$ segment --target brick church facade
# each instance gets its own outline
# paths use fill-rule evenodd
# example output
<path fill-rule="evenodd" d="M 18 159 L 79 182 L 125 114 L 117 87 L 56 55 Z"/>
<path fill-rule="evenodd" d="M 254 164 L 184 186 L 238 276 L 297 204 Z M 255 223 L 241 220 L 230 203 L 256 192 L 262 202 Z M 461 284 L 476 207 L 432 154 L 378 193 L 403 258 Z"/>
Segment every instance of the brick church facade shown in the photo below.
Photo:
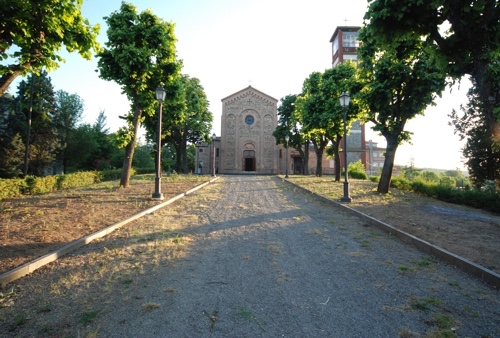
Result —
<path fill-rule="evenodd" d="M 282 146 L 276 145 L 276 140 L 273 134 L 277 124 L 277 106 L 278 100 L 252 87 L 248 87 L 222 99 L 221 135 L 211 142 L 197 144 L 196 156 L 198 173 L 208 174 L 215 170 L 216 173 L 227 174 L 253 173 L 258 174 L 276 174 L 280 173 L 279 164 L 279 155 L 283 153 Z"/>

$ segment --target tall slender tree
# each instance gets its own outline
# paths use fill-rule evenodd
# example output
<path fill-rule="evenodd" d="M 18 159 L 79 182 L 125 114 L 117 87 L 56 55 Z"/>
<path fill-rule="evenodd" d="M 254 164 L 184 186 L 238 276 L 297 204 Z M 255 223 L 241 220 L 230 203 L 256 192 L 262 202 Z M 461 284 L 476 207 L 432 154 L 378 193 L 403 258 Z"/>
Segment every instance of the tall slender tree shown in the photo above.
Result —
<path fill-rule="evenodd" d="M 470 178 L 475 186 L 479 187 L 487 180 L 491 177 L 495 177 L 498 183 L 500 179 L 500 152 L 490 140 L 490 136 L 488 133 L 488 128 L 483 117 L 483 104 L 479 98 L 477 91 L 477 87 L 473 86 L 469 91 L 467 95 L 469 100 L 467 104 L 461 107 L 462 115 L 454 110 L 450 113 L 451 120 L 450 124 L 453 125 L 461 140 L 466 140 L 463 152 L 466 159 L 465 163 L 468 169 Z"/>
<path fill-rule="evenodd" d="M 55 93 L 56 103 L 56 109 L 54 113 L 53 122 L 58 133 L 60 140 L 61 146 L 59 159 L 62 163 L 64 173 L 67 173 L 67 152 L 68 144 L 73 140 L 73 134 L 77 128 L 79 123 L 81 122 L 84 108 L 84 101 L 76 94 L 70 94 L 62 90 L 60 90 Z"/>
<path fill-rule="evenodd" d="M 13 109 L 9 117 L 9 127 L 13 135 L 19 134 L 23 140 L 26 146 L 25 153 L 25 166 L 24 174 L 41 176 L 49 171 L 49 166 L 53 166 L 61 146 L 53 120 L 56 108 L 55 92 L 48 73 L 44 71 L 38 76 L 30 75 L 27 79 L 20 82 L 16 98 L 16 109 Z"/>
<path fill-rule="evenodd" d="M 100 77 L 104 79 L 117 82 L 131 103 L 131 111 L 126 114 L 127 127 L 121 129 L 122 142 L 125 146 L 125 155 L 120 185 L 128 188 L 130 181 L 130 172 L 139 129 L 145 115 L 153 116 L 159 103 L 155 98 L 155 88 L 162 84 L 167 88 L 167 101 L 172 100 L 176 93 L 168 90 L 169 86 L 180 76 L 181 63 L 177 58 L 175 45 L 174 24 L 165 22 L 148 10 L 138 13 L 136 7 L 123 1 L 119 11 L 115 11 L 105 18 L 108 28 L 108 39 L 103 50 L 97 54 Z"/>

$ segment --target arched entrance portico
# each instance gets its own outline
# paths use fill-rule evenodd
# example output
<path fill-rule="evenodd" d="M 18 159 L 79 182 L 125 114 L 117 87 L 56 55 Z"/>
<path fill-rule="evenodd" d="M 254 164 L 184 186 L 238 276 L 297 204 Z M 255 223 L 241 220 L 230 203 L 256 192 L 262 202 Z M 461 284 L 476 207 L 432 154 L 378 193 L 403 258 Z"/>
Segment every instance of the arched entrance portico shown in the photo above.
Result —
<path fill-rule="evenodd" d="M 244 150 L 243 153 L 243 170 L 246 171 L 256 171 L 256 164 L 255 151 L 253 150 Z"/>

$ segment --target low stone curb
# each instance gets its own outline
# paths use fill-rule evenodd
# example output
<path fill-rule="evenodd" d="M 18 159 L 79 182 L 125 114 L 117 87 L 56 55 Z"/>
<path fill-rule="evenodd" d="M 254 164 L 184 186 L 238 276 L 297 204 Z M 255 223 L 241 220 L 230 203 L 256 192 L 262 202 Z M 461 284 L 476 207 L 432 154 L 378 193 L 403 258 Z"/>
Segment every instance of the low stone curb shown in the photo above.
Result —
<path fill-rule="evenodd" d="M 4 286 L 11 282 L 31 273 L 37 269 L 47 264 L 52 262 L 74 250 L 88 244 L 94 240 L 103 237 L 125 225 L 135 220 L 164 207 L 189 194 L 219 179 L 219 176 L 212 179 L 170 199 L 155 206 L 138 213 L 124 220 L 96 232 L 74 241 L 59 249 L 32 261 L 24 264 L 12 270 L 0 275 L 0 285 Z"/>
<path fill-rule="evenodd" d="M 500 290 L 500 275 L 471 261 L 432 244 L 413 235 L 398 229 L 395 227 L 349 207 L 341 203 L 315 193 L 288 180 L 284 179 L 282 180 L 308 193 L 310 193 L 336 207 L 342 210 L 359 217 L 364 220 L 369 224 L 375 226 L 388 233 L 395 236 L 405 242 L 410 244 L 427 253 L 432 255 L 441 260 L 458 268 L 467 273 L 476 277 L 494 287 Z"/>

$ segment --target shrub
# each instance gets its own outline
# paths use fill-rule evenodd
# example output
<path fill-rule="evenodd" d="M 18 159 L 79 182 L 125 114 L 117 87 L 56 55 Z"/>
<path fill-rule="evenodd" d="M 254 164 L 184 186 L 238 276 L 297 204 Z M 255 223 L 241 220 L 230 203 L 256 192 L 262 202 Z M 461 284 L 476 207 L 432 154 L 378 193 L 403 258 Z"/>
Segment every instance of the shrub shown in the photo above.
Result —
<path fill-rule="evenodd" d="M 57 182 L 58 180 L 56 176 L 37 177 L 29 176 L 25 178 L 27 189 L 28 194 L 39 194 L 52 192 L 57 190 Z"/>
<path fill-rule="evenodd" d="M 439 182 L 439 176 L 436 172 L 432 171 L 423 171 L 419 177 L 429 182 Z"/>
<path fill-rule="evenodd" d="M 65 175 L 61 175 L 57 176 L 57 183 L 58 189 L 66 189 L 80 187 L 90 185 L 95 183 L 99 181 L 98 176 L 96 172 L 78 172 Z"/>
<path fill-rule="evenodd" d="M 0 200 L 19 196 L 25 191 L 27 187 L 26 183 L 24 179 L 0 179 Z"/>
<path fill-rule="evenodd" d="M 134 168 L 135 172 L 135 175 L 139 175 L 146 174 L 155 173 L 155 167 L 147 167 L 143 168 Z"/>
<path fill-rule="evenodd" d="M 391 187 L 402 190 L 407 190 L 405 191 L 411 190 L 411 182 L 403 176 L 401 175 L 397 177 L 392 179 L 390 185 Z"/>
<path fill-rule="evenodd" d="M 121 179 L 122 169 L 115 169 L 113 170 L 105 170 L 100 172 L 99 175 L 99 180 L 102 181 L 108 181 L 117 180 Z M 135 169 L 132 168 L 130 171 L 130 176 L 136 175 L 135 174 Z"/>
<path fill-rule="evenodd" d="M 349 171 L 349 177 L 353 178 L 354 179 L 358 179 L 367 180 L 368 178 L 367 174 L 364 172 L 353 171 Z"/>
<path fill-rule="evenodd" d="M 368 179 L 363 163 L 362 163 L 360 159 L 359 161 L 351 163 L 349 163 L 348 168 L 348 172 L 350 177 L 357 179 L 364 179 L 364 180 Z"/>
<path fill-rule="evenodd" d="M 375 182 L 376 183 L 380 181 L 380 176 L 370 176 L 369 179 L 371 182 Z"/>
<path fill-rule="evenodd" d="M 439 181 L 439 183 L 441 186 L 445 186 L 450 188 L 454 188 L 456 185 L 456 181 L 453 177 L 447 176 L 442 176 Z"/>
<path fill-rule="evenodd" d="M 413 181 L 411 183 L 411 188 L 414 192 L 432 197 L 436 196 L 435 195 L 435 188 L 437 184 L 431 181 L 428 181 L 422 177 L 418 177 Z"/>

